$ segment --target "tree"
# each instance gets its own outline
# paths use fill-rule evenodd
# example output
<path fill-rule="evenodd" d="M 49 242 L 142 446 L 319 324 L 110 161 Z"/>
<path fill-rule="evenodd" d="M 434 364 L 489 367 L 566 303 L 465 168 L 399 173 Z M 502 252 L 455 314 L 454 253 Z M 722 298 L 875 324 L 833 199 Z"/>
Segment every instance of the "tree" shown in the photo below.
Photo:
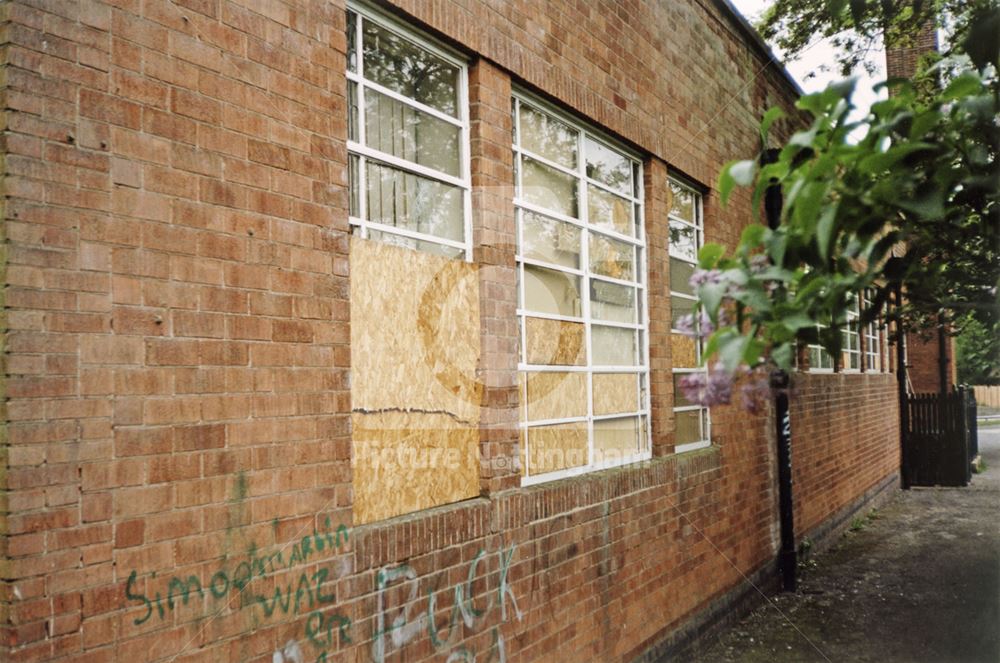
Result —
<path fill-rule="evenodd" d="M 729 163 L 720 175 L 719 190 L 724 204 L 737 186 L 750 188 L 755 216 L 732 255 L 716 244 L 705 245 L 699 256 L 700 270 L 692 277 L 699 299 L 696 314 L 687 322 L 690 334 L 707 337 L 705 356 L 717 361 L 708 375 L 688 381 L 689 396 L 709 405 L 729 390 L 705 388 L 731 378 L 740 366 L 747 368 L 768 365 L 788 370 L 800 343 L 818 343 L 838 357 L 849 307 L 868 290 L 872 303 L 862 309 L 860 325 L 874 320 L 897 287 L 906 291 L 906 305 L 892 308 L 892 316 L 907 328 L 916 329 L 973 309 L 984 320 L 997 320 L 997 267 L 1000 263 L 1000 89 L 996 33 L 982 32 L 1000 24 L 1000 9 L 994 4 L 962 19 L 968 30 L 961 45 L 929 71 L 945 83 L 931 92 L 917 89 L 911 81 L 890 81 L 894 95 L 873 105 L 867 117 L 850 120 L 855 80 L 848 79 L 800 99 L 797 106 L 812 118 L 809 127 L 794 134 L 767 164 L 758 157 Z M 759 212 L 768 189 L 780 190 L 783 200 L 780 225 L 774 230 L 760 223 Z M 782 116 L 774 109 L 764 116 L 760 132 L 765 146 L 769 127 Z M 844 2 L 826 0 L 822 5 L 835 8 Z M 817 2 L 802 0 L 796 6 Z"/>
<path fill-rule="evenodd" d="M 959 383 L 977 385 L 1000 384 L 1000 325 L 995 324 L 992 328 L 985 326 L 977 317 L 973 316 L 963 326 L 961 333 L 956 337 L 956 361 Z"/>

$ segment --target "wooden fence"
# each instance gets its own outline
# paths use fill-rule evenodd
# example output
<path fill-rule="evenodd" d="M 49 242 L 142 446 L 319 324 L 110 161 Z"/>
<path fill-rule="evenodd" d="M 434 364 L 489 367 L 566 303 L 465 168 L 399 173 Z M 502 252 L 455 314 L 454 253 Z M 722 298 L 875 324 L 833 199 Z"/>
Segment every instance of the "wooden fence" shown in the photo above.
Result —
<path fill-rule="evenodd" d="M 992 386 L 973 386 L 976 403 L 981 406 L 995 408 L 1000 408 L 1000 385 Z"/>

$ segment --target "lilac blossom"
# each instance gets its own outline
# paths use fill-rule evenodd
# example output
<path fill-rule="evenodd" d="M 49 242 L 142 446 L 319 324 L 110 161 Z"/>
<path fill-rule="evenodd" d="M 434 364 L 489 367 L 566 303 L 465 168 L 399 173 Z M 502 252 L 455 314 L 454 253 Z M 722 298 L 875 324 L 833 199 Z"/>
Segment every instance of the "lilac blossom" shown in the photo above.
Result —
<path fill-rule="evenodd" d="M 694 271 L 689 279 L 690 286 L 696 289 L 703 285 L 712 284 L 717 284 L 722 283 L 723 279 L 722 271 L 716 269 L 706 270 L 698 268 Z"/>
<path fill-rule="evenodd" d="M 733 376 L 725 370 L 721 362 L 717 363 L 707 371 L 688 374 L 679 379 L 679 385 L 686 399 L 693 403 L 707 407 L 726 404 L 730 402 L 732 394 Z"/>
<path fill-rule="evenodd" d="M 683 335 L 692 338 L 706 338 L 712 334 L 716 329 L 716 325 L 712 323 L 710 317 L 706 311 L 702 310 L 698 313 L 697 324 L 694 314 L 687 314 L 679 318 L 675 324 L 675 329 Z M 719 326 L 724 326 L 728 325 L 728 319 L 724 310 L 719 310 L 718 317 Z"/>
<path fill-rule="evenodd" d="M 768 258 L 765 254 L 755 254 L 749 258 L 749 268 L 750 272 L 756 275 L 761 273 L 770 266 L 770 262 Z"/>
<path fill-rule="evenodd" d="M 748 371 L 746 378 L 740 388 L 741 399 L 744 409 L 752 414 L 760 414 L 764 409 L 771 396 L 771 389 L 767 376 L 759 372 Z"/>

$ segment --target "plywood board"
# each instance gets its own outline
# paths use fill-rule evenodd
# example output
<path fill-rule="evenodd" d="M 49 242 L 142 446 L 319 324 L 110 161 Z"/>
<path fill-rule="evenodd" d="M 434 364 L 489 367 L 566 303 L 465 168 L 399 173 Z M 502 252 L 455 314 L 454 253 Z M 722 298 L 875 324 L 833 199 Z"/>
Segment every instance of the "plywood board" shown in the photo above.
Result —
<path fill-rule="evenodd" d="M 526 355 L 529 364 L 547 365 L 570 365 L 581 366 L 586 364 L 585 336 L 583 323 L 570 322 L 530 317 L 525 318 Z"/>
<path fill-rule="evenodd" d="M 351 321 L 352 401 L 355 409 L 370 411 L 399 408 L 450 412 L 464 421 L 477 422 L 483 388 L 476 375 L 480 353 L 478 273 L 473 264 L 354 237 L 351 247 Z"/>
<path fill-rule="evenodd" d="M 558 470 L 581 466 L 587 464 L 588 446 L 587 424 L 584 422 L 533 427 L 527 429 L 528 440 L 527 449 L 528 462 L 527 467 L 531 475 L 538 475 Z"/>
<path fill-rule="evenodd" d="M 595 415 L 635 412 L 639 409 L 638 396 L 638 384 L 637 375 L 633 373 L 617 374 L 596 373 L 593 377 L 593 410 Z"/>
<path fill-rule="evenodd" d="M 680 334 L 674 333 L 670 335 L 670 343 L 672 355 L 672 366 L 675 368 L 694 368 L 698 366 L 698 361 L 696 351 L 696 341 L 692 338 Z"/>
<path fill-rule="evenodd" d="M 372 414 L 354 412 L 352 416 L 353 436 L 353 467 L 354 521 L 356 525 L 380 520 L 479 495 L 479 437 L 477 429 L 464 424 L 447 415 L 410 412 L 384 412 Z"/>
<path fill-rule="evenodd" d="M 352 452 L 355 523 L 370 522 L 479 495 L 478 426 L 483 387 L 477 378 L 480 349 L 478 274 L 473 264 L 354 237 L 351 246 L 351 364 L 353 448 Z M 443 470 L 438 466 L 441 456 L 453 457 L 457 452 L 463 459 Z M 439 460 L 413 463 L 404 459 L 411 457 Z"/>
<path fill-rule="evenodd" d="M 582 416 L 587 415 L 587 377 L 586 373 L 553 371 L 550 372 L 525 373 L 526 387 L 525 397 L 527 411 L 526 416 L 533 421 Z"/>

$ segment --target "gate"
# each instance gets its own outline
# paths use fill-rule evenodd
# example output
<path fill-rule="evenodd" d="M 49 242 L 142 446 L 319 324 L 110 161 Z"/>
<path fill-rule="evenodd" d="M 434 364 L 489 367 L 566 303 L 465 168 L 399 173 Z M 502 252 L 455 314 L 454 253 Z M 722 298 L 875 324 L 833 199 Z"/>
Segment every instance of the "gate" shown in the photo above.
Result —
<path fill-rule="evenodd" d="M 906 465 L 903 469 L 911 486 L 966 486 L 971 480 L 971 465 L 977 444 L 975 437 L 975 400 L 968 390 L 960 388 L 949 393 L 907 394 L 903 406 L 907 408 L 907 426 L 903 431 Z"/>

